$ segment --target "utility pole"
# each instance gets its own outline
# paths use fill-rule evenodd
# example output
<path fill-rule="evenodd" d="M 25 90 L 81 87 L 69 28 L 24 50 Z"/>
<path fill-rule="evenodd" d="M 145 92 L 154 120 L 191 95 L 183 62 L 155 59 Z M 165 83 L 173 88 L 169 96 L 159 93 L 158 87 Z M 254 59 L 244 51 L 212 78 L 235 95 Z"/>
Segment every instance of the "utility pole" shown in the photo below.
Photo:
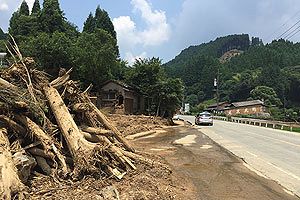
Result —
<path fill-rule="evenodd" d="M 217 72 L 217 76 L 214 80 L 214 87 L 216 88 L 216 92 L 217 104 L 217 115 L 219 112 L 219 98 L 220 100 L 219 95 L 219 68 L 218 66 Z"/>

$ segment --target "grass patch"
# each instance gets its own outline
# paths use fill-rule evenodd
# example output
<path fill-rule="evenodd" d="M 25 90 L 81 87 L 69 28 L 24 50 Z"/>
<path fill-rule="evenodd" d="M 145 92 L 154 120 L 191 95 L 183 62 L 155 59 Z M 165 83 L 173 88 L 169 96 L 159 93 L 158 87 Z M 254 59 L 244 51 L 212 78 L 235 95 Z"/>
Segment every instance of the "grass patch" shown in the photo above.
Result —
<path fill-rule="evenodd" d="M 300 127 L 298 128 L 293 128 L 293 132 L 297 132 L 300 133 Z"/>

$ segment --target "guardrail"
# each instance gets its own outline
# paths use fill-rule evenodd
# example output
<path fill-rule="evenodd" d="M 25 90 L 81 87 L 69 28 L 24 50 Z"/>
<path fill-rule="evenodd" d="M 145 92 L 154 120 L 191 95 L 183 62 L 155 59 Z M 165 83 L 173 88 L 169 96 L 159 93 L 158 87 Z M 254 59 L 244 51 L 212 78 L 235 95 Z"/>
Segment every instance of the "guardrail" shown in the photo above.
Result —
<path fill-rule="evenodd" d="M 227 121 L 231 122 L 240 123 L 258 126 L 276 129 L 286 130 L 293 131 L 296 129 L 300 129 L 300 124 L 288 122 L 274 121 L 257 119 L 249 118 L 228 117 L 215 116 L 213 118 L 217 120 Z"/>

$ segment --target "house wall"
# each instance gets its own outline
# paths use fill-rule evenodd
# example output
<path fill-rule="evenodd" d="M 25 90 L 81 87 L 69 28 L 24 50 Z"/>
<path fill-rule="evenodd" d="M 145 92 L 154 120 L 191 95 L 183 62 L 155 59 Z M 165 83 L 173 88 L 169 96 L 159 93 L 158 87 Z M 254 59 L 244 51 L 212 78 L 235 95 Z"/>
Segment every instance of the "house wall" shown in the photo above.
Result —
<path fill-rule="evenodd" d="M 124 109 L 126 114 L 130 114 L 145 110 L 144 109 L 144 100 L 143 96 L 139 94 L 132 90 L 129 90 L 120 85 L 113 82 L 110 82 L 108 83 L 102 87 L 102 90 L 100 98 L 101 98 L 100 103 L 101 107 L 109 107 L 115 105 L 113 104 L 117 102 L 117 95 L 120 94 L 122 95 L 124 99 L 123 104 L 124 102 Z M 116 92 L 115 98 L 109 98 L 108 100 L 108 96 L 107 94 L 110 90 L 110 93 Z"/>
<path fill-rule="evenodd" d="M 125 92 L 122 86 L 118 84 L 111 82 L 108 83 L 102 87 L 102 90 L 107 91 L 111 90 L 115 90 L 119 92 L 125 97 Z"/>
<path fill-rule="evenodd" d="M 261 105 L 256 105 L 252 106 L 242 107 L 229 109 L 224 111 L 226 115 L 235 116 L 233 115 L 244 114 L 260 114 L 265 112 L 265 107 Z"/>

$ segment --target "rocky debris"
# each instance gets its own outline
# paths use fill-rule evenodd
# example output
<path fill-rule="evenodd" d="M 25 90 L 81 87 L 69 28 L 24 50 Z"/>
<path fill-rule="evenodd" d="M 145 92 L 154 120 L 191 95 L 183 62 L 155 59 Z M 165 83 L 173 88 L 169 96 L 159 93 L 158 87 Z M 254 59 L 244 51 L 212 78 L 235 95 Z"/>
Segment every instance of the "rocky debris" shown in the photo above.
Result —
<path fill-rule="evenodd" d="M 223 54 L 219 59 L 221 63 L 225 63 L 231 60 L 231 58 L 232 58 L 239 55 L 243 53 L 243 51 L 235 49 L 234 49 L 232 50 L 231 50 Z"/>

